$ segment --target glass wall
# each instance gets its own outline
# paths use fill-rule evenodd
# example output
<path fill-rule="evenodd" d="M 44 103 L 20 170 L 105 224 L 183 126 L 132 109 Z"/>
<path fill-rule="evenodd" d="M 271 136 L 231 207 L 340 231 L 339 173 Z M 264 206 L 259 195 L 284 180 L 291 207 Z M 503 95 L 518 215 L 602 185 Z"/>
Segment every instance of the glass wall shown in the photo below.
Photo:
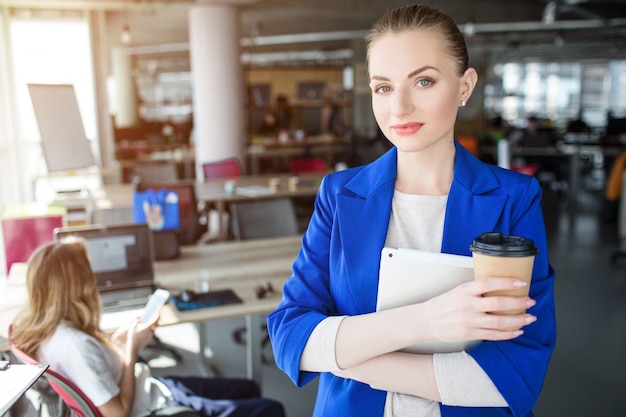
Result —
<path fill-rule="evenodd" d="M 517 62 L 499 63 L 493 66 L 485 90 L 485 108 L 488 118 L 500 114 L 511 126 L 523 126 L 527 117 L 532 115 L 552 121 L 555 127 L 564 130 L 568 121 L 575 119 L 580 115 L 589 126 L 599 130 L 606 128 L 608 111 L 611 111 L 614 117 L 623 117 L 626 113 L 626 61 L 610 61 L 606 62 L 560 62 L 556 63 L 536 62 L 521 63 Z"/>

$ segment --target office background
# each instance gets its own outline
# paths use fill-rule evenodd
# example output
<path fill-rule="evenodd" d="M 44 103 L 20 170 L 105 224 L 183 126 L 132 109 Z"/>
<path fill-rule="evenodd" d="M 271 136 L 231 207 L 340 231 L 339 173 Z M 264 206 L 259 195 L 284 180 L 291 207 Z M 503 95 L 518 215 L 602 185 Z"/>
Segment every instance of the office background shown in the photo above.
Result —
<path fill-rule="evenodd" d="M 222 124 L 223 137 L 216 138 L 197 135 L 199 144 L 209 143 L 217 151 L 202 149 L 203 158 L 216 158 L 225 152 L 238 154 L 258 121 L 248 99 L 252 97 L 273 101 L 279 94 L 296 101 L 298 84 L 315 93 L 318 83 L 335 90 L 322 93 L 348 96 L 349 115 L 342 123 L 348 127 L 340 132 L 348 136 L 373 137 L 376 131 L 369 104 L 362 37 L 369 25 L 387 8 L 404 3 L 367 0 L 310 2 L 294 0 L 220 2 L 219 7 L 212 2 L 135 0 L 75 1 L 1 0 L 0 5 L 0 123 L 1 200 L 6 204 L 35 200 L 32 177 L 48 173 L 26 84 L 31 82 L 74 84 L 86 133 L 99 166 L 120 172 L 118 130 L 144 121 L 176 126 L 193 120 L 197 124 Z M 626 107 L 625 43 L 626 7 L 621 0 L 568 1 L 522 0 L 503 2 L 491 0 L 433 1 L 427 2 L 452 14 L 467 36 L 472 64 L 480 70 L 481 83 L 459 123 L 458 134 L 476 134 L 491 115 L 500 114 L 511 123 L 520 125 L 531 112 L 550 119 L 561 126 L 581 112 L 587 121 L 599 129 L 605 127 L 608 110 L 623 118 Z M 225 44 L 225 35 L 235 33 L 239 42 L 225 52 L 241 61 L 241 67 L 230 67 L 241 72 L 241 87 L 215 98 L 193 92 L 210 71 L 192 71 L 192 51 L 205 48 L 211 38 Z M 200 34 L 207 40 L 193 41 L 191 21 L 209 8 L 208 16 L 224 5 L 233 13 L 234 22 L 227 28 L 216 26 Z M 211 104 L 227 102 L 240 95 L 245 97 L 232 103 L 238 110 L 238 128 L 194 111 L 200 101 Z M 210 56 L 207 68 L 223 65 L 223 57 Z M 298 70 L 303 70 L 290 85 L 288 79 Z M 186 141 L 190 132 L 183 131 Z"/>
<path fill-rule="evenodd" d="M 190 55 L 199 46 L 190 37 L 190 19 L 215 6 L 213 2 L 129 0 L 0 0 L 0 206 L 52 199 L 56 189 L 88 188 L 125 180 L 120 137 L 134 138 L 133 124 L 143 122 L 156 126 L 155 142 L 161 147 L 164 138 L 194 143 L 188 131 L 176 129 L 197 116 L 210 120 L 212 115 L 196 111 L 194 81 L 206 74 L 194 70 Z M 467 36 L 472 63 L 480 72 L 479 87 L 459 118 L 458 134 L 482 135 L 492 117 L 500 114 L 511 126 L 524 127 L 529 114 L 548 119 L 562 132 L 567 122 L 581 114 L 597 138 L 606 136 L 609 110 L 616 119 L 626 118 L 626 4 L 623 0 L 563 1 L 531 0 L 428 0 L 453 15 Z M 624 271 L 610 264 L 610 256 L 620 245 L 616 222 L 606 223 L 601 216 L 603 188 L 611 161 L 586 159 L 580 161 L 582 178 L 577 195 L 564 200 L 564 189 L 545 187 L 545 207 L 552 261 L 557 271 L 556 291 L 560 338 L 537 410 L 537 416 L 623 416 L 626 411 L 623 390 L 626 385 Z M 231 8 L 239 43 L 226 53 L 240 59 L 241 86 L 230 93 L 241 96 L 239 131 L 218 137 L 195 137 L 195 141 L 236 143 L 226 150 L 240 153 L 253 138 L 258 117 L 280 94 L 297 103 L 319 127 L 310 127 L 311 134 L 321 134 L 320 95 L 329 94 L 348 111 L 337 133 L 357 143 L 376 141 L 376 129 L 370 110 L 362 38 L 366 28 L 386 9 L 406 2 L 371 0 L 232 0 L 219 3 Z M 86 135 L 99 167 L 108 173 L 104 180 L 100 175 L 49 177 L 26 83 L 63 83 L 74 84 Z M 314 386 L 298 391 L 269 363 L 265 392 L 285 402 L 292 415 L 307 415 L 313 400 Z M 241 375 L 242 359 L 230 345 L 213 347 L 228 375 Z M 224 35 L 215 24 L 205 29 L 219 43 Z M 162 334 L 169 343 L 181 340 L 174 328 L 169 339 L 166 329 Z M 218 65 L 223 59 L 215 55 L 208 63 Z M 218 103 L 229 96 L 211 96 Z M 297 98 L 315 95 L 302 104 Z M 209 82 L 219 83 L 223 80 L 209 77 Z M 334 87 L 325 92 L 319 85 Z M 369 155 L 351 161 L 365 161 Z M 193 367 L 182 369 L 193 374 Z"/>

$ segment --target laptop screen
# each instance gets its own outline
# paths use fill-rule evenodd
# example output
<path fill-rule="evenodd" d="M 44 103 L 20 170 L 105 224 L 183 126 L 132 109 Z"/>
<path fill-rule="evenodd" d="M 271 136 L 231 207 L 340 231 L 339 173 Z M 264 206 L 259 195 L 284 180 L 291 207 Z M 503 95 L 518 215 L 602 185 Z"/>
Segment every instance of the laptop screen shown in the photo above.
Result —
<path fill-rule="evenodd" d="M 55 238 L 59 240 L 65 237 L 73 235 L 80 237 L 85 240 L 90 257 L 92 269 L 97 279 L 97 286 L 99 291 L 105 291 L 153 286 L 154 282 L 154 273 L 153 266 L 154 256 L 153 242 L 150 229 L 146 224 L 127 224 L 123 225 L 101 225 L 55 228 Z"/>

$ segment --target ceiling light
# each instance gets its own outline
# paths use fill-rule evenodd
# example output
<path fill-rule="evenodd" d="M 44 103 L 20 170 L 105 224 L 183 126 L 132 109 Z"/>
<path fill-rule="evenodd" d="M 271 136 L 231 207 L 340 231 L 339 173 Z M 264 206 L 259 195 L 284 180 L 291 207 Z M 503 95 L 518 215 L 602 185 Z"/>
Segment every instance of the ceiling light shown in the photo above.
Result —
<path fill-rule="evenodd" d="M 121 33 L 121 40 L 122 44 L 127 45 L 129 45 L 132 39 L 131 38 L 131 34 L 129 25 L 124 25 L 124 26 Z"/>

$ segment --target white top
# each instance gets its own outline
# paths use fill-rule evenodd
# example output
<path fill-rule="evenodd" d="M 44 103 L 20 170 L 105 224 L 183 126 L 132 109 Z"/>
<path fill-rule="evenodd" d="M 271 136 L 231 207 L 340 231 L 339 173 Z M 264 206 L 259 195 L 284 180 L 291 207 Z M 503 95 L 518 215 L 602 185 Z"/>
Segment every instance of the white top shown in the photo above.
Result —
<path fill-rule="evenodd" d="M 440 252 L 441 248 L 447 201 L 448 196 L 434 196 L 406 194 L 395 190 L 392 202 L 392 208 L 385 246 Z M 436 382 L 444 405 L 457 406 L 478 406 L 507 407 L 506 402 L 488 376 L 470 355 L 465 352 L 450 353 L 433 355 Z M 332 371 L 339 370 L 334 351 L 336 336 L 341 320 L 345 317 L 328 317 L 315 328 L 306 344 L 301 360 L 300 368 L 304 370 Z M 420 397 L 388 392 L 383 417 L 440 417 L 439 404 Z"/>
<path fill-rule="evenodd" d="M 119 382 L 121 378 L 123 367 L 121 357 L 110 347 L 83 332 L 64 323 L 59 325 L 54 334 L 40 347 L 39 358 L 40 362 L 49 364 L 52 369 L 71 381 L 98 407 L 103 405 L 119 394 Z M 134 368 L 135 374 L 135 397 L 131 417 L 147 416 L 152 411 L 174 403 L 168 389 L 156 379 L 150 377 L 150 368 L 145 363 L 137 363 Z"/>

